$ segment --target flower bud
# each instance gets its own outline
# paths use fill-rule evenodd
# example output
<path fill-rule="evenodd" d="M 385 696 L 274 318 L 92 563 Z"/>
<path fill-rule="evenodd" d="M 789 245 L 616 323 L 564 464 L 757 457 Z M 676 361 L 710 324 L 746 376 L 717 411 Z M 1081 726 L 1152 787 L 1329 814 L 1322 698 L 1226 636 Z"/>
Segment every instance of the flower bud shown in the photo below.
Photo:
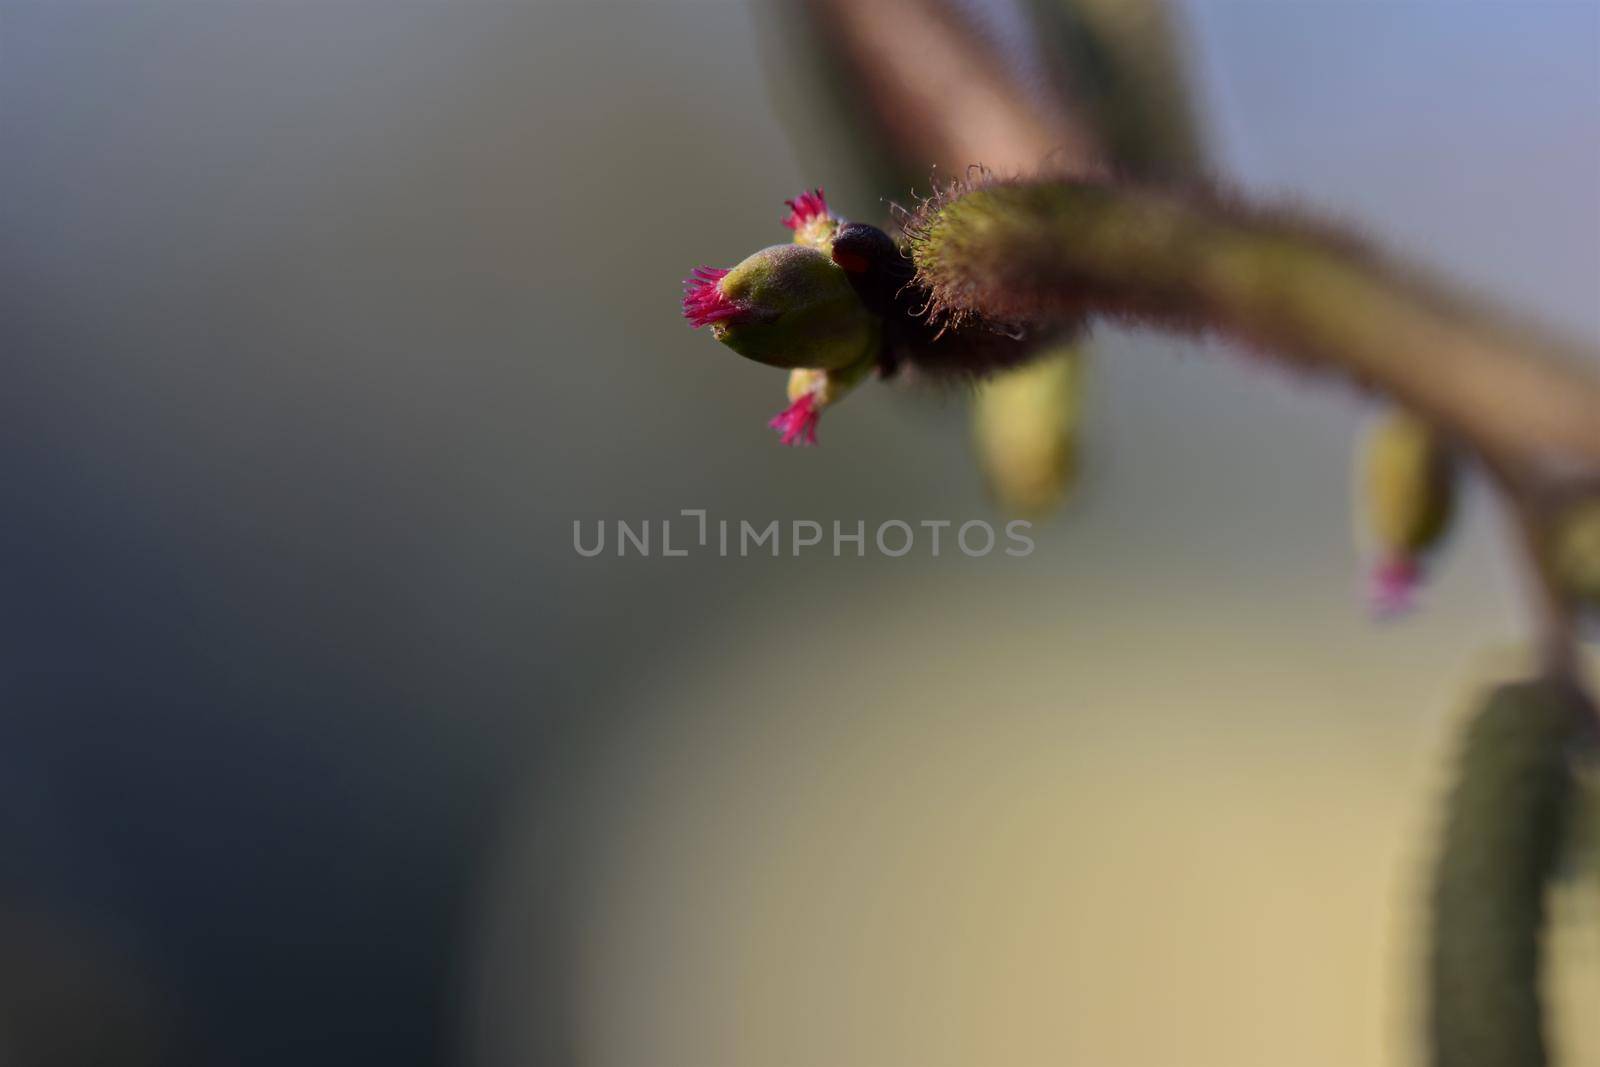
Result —
<path fill-rule="evenodd" d="M 1454 508 L 1454 463 L 1445 444 L 1433 427 L 1406 413 L 1398 412 L 1386 416 L 1372 429 L 1367 444 L 1361 486 L 1368 533 L 1375 561 L 1371 574 L 1370 601 L 1379 615 L 1391 615 L 1410 609 L 1421 577 L 1421 556 L 1437 544 L 1447 530 Z"/>
<path fill-rule="evenodd" d="M 882 323 L 861 304 L 844 271 L 825 254 L 802 244 L 771 246 L 752 255 L 730 270 L 699 267 L 686 280 L 683 313 L 696 328 L 710 324 L 714 337 L 744 357 L 769 365 L 787 368 L 841 369 L 876 358 Z"/>
<path fill-rule="evenodd" d="M 783 445 L 813 445 L 817 443 L 816 428 L 822 412 L 845 396 L 860 383 L 875 366 L 874 361 L 863 361 L 845 368 L 830 370 L 798 368 L 791 371 L 787 387 L 789 406 L 770 420 L 768 426 L 779 433 Z"/>
<path fill-rule="evenodd" d="M 817 250 L 827 254 L 831 253 L 833 238 L 841 223 L 830 211 L 821 188 L 801 193 L 797 198 L 785 201 L 788 211 L 782 221 L 783 225 L 794 232 L 794 242 Z"/>

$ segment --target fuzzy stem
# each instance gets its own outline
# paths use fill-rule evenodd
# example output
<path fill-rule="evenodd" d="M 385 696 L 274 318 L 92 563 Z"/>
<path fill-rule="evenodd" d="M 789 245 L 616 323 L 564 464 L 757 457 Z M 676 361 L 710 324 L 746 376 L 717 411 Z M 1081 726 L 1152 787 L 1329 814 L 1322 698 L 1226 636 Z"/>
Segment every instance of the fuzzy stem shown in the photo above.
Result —
<path fill-rule="evenodd" d="M 1206 195 L 1185 195 L 1090 181 L 987 182 L 928 203 L 910 228 L 919 280 L 932 292 L 935 313 L 1019 322 L 1041 322 L 1098 313 L 1144 318 L 1162 325 L 1223 331 L 1307 365 L 1341 372 L 1361 384 L 1377 388 L 1501 464 L 1544 474 L 1600 471 L 1600 383 L 1563 347 L 1487 318 L 1414 274 L 1386 263 L 1355 241 L 1299 220 Z"/>

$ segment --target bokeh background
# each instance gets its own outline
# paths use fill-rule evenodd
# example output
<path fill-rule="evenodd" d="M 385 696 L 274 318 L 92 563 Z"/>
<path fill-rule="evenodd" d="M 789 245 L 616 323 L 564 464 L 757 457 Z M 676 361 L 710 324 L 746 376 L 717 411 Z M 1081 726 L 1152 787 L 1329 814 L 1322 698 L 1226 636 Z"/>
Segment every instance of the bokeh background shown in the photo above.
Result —
<path fill-rule="evenodd" d="M 1367 410 L 1353 393 L 1298 381 L 1216 345 L 1097 330 L 1081 485 L 1027 557 L 579 558 L 572 523 L 670 519 L 690 507 L 736 521 L 996 519 L 975 472 L 960 394 L 867 387 L 825 419 L 820 450 L 780 450 L 762 423 L 781 404 L 782 374 L 741 361 L 677 318 L 681 275 L 782 239 L 780 200 L 819 182 L 856 218 L 887 211 L 791 145 L 770 104 L 771 38 L 742 4 L 667 0 L 0 0 L 0 857 L 0 1046 L 7 1062 L 932 1067 L 948 1064 L 1410 1064 L 1420 896 L 1453 716 L 1476 683 L 1516 662 L 1522 619 L 1491 501 L 1475 490 L 1420 615 L 1396 627 L 1367 621 L 1351 532 L 1348 455 Z M 1593 3 L 1190 1 L 1179 6 L 1214 169 L 1248 189 L 1305 204 L 1591 345 L 1600 344 L 1600 7 Z M 1558 908 L 1556 1034 L 1577 1063 L 1600 1057 L 1580 1006 L 1600 995 L 1600 926 L 1576 889 Z"/>

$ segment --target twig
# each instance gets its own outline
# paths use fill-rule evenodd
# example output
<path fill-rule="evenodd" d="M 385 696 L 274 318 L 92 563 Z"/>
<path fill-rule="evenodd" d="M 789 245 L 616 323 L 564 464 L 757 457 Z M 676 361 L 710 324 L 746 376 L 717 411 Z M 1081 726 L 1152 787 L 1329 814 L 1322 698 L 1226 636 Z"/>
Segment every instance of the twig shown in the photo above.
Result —
<path fill-rule="evenodd" d="M 936 204 L 920 221 L 918 271 L 947 315 L 973 314 L 1004 321 L 1070 320 L 1091 312 L 1130 315 L 1184 328 L 1213 328 L 1380 391 L 1438 425 L 1482 459 L 1504 494 L 1528 564 L 1545 658 L 1558 674 L 1575 671 L 1570 611 L 1543 558 L 1550 501 L 1592 492 L 1600 482 L 1600 382 L 1584 364 L 1588 355 L 1492 316 L 1331 230 L 1207 194 L 1123 187 L 1105 181 L 1089 119 L 1062 104 L 1030 98 L 940 0 L 803 0 L 814 21 L 853 74 L 864 105 L 903 158 L 926 158 L 957 170 L 979 161 L 1003 173 L 1062 176 L 1077 180 L 998 183 Z"/>

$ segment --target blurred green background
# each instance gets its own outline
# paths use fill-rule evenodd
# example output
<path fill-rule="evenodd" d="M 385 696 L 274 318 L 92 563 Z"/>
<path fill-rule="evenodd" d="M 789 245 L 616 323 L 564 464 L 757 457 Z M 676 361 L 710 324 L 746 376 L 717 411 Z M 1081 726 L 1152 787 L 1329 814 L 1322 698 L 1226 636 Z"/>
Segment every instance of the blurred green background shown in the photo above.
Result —
<path fill-rule="evenodd" d="M 0 0 L 0 579 L 5 699 L 0 738 L 0 1044 L 15 1062 L 714 1065 L 1395 1064 L 1412 1062 L 1417 917 L 1450 721 L 1475 682 L 1515 659 L 1522 624 L 1496 513 L 1474 490 L 1419 616 L 1393 627 L 1367 621 L 1349 515 L 1349 451 L 1367 410 L 1353 393 L 1294 379 L 1218 344 L 1096 330 L 1081 486 L 1027 557 L 579 558 L 573 522 L 663 520 L 695 507 L 731 521 L 989 519 L 958 394 L 868 386 L 827 417 L 820 450 L 781 450 L 763 423 L 782 403 L 783 374 L 740 360 L 679 320 L 679 278 L 782 239 L 781 200 L 821 183 L 846 215 L 877 219 L 887 209 L 817 158 L 798 158 L 772 110 L 752 13 L 734 2 Z M 1600 345 L 1600 13 L 1595 3 L 1193 3 L 1179 5 L 1214 168 L 1252 191 L 1288 197 L 1587 342 Z M 1600 1054 L 1578 1007 L 1600 995 L 1600 927 L 1575 892 L 1557 948 L 1557 1033 L 1577 1064 Z"/>

